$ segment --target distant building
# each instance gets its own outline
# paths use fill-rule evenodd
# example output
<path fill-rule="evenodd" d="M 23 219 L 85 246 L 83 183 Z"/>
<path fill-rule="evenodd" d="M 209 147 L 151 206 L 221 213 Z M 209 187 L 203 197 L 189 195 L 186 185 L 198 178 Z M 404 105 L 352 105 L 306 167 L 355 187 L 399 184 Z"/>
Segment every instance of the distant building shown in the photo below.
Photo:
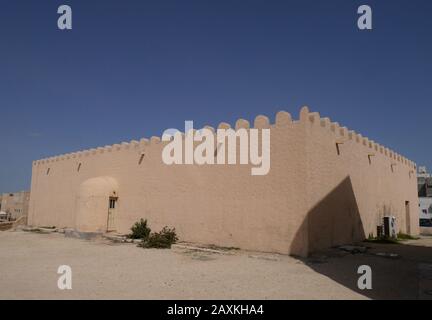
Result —
<path fill-rule="evenodd" d="M 424 197 L 432 197 L 432 178 L 430 173 L 428 173 L 426 167 L 422 166 L 423 167 L 419 167 L 418 172 L 417 178 L 418 182 L 418 192 L 419 198 Z"/>
<path fill-rule="evenodd" d="M 426 167 L 422 166 L 423 167 L 419 167 L 418 172 L 417 178 L 418 182 L 419 210 L 420 224 L 422 226 L 432 226 L 432 178 L 431 174 L 427 171 Z"/>
<path fill-rule="evenodd" d="M 20 191 L 22 192 L 10 193 L 5 193 L 0 196 L 1 203 L 0 206 L 0 211 L 7 213 L 9 217 L 13 219 L 17 219 L 23 216 L 27 216 L 28 212 L 30 195 L 30 191 Z"/>
<path fill-rule="evenodd" d="M 432 219 L 432 197 L 421 197 L 423 198 L 419 198 L 420 214 L 420 219 Z"/>

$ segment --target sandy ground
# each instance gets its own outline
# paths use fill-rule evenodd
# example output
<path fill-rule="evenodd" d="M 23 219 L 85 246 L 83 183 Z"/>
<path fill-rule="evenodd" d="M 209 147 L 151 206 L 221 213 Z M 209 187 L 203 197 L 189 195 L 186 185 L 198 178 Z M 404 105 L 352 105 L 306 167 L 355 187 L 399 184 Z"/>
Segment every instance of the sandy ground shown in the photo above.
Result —
<path fill-rule="evenodd" d="M 370 298 L 383 299 L 399 298 L 424 299 L 432 298 L 432 238 L 425 238 L 402 245 L 373 245 L 366 254 L 350 254 L 335 249 L 304 260 L 282 255 L 248 252 L 235 250 L 222 254 L 175 248 L 170 250 L 142 249 L 133 244 L 118 244 L 103 240 L 83 240 L 66 238 L 61 234 L 41 234 L 19 231 L 2 231 L 0 235 L 0 299 L 366 299 Z M 373 289 L 362 291 L 357 288 L 357 267 L 363 264 L 371 265 L 373 273 Z M 69 265 L 72 269 L 72 290 L 59 290 L 57 286 L 57 268 L 61 265 Z M 398 258 L 388 258 L 376 256 L 377 252 L 391 252 L 399 254 Z"/>

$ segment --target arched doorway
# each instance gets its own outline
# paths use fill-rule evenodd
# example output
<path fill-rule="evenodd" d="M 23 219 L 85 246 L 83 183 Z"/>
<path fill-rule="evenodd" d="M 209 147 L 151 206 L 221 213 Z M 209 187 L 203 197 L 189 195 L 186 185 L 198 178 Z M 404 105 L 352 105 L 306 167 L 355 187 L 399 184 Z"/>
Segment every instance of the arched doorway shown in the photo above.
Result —
<path fill-rule="evenodd" d="M 106 176 L 101 177 L 97 177 L 86 180 L 80 185 L 77 196 L 76 225 L 76 230 L 84 232 L 98 232 L 115 231 L 115 218 L 118 196 L 118 186 L 117 182 L 114 178 Z"/>

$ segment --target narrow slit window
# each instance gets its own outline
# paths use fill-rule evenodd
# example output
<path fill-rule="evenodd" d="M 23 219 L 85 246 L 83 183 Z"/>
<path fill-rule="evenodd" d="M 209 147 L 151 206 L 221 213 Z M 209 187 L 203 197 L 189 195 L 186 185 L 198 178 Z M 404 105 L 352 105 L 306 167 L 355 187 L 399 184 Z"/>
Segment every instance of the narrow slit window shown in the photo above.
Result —
<path fill-rule="evenodd" d="M 340 151 L 339 144 L 341 143 L 336 142 L 336 152 L 339 157 L 340 155 Z"/>
<path fill-rule="evenodd" d="M 145 154 L 143 152 L 140 156 L 138 164 L 141 165 L 142 162 L 144 158 Z"/>

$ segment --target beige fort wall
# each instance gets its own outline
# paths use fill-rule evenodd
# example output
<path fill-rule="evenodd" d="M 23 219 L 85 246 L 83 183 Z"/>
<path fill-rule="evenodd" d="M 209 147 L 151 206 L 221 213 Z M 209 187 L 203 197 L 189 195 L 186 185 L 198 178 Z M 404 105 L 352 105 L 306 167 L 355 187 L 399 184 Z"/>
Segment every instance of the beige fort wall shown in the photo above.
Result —
<path fill-rule="evenodd" d="M 250 165 L 165 165 L 161 158 L 163 148 L 167 143 L 155 137 L 88 150 L 35 161 L 33 167 L 29 219 L 29 224 L 73 228 L 83 231 L 107 231 L 108 196 L 118 196 L 115 223 L 117 232 L 127 233 L 133 223 L 142 218 L 148 219 L 153 230 L 158 230 L 165 226 L 175 227 L 181 240 L 304 256 L 315 250 L 363 239 L 376 231 L 376 224 L 387 214 L 396 216 L 399 231 L 418 235 L 418 206 L 415 164 L 392 151 L 309 111 L 305 106 L 301 111 L 299 120 L 293 121 L 289 113 L 278 112 L 272 125 L 265 116 L 257 116 L 252 127 L 271 129 L 271 170 L 266 176 L 251 176 Z M 235 128 L 249 128 L 249 122 L 239 119 Z M 230 126 L 223 122 L 219 127 Z M 407 207 L 410 213 L 407 220 Z"/>

